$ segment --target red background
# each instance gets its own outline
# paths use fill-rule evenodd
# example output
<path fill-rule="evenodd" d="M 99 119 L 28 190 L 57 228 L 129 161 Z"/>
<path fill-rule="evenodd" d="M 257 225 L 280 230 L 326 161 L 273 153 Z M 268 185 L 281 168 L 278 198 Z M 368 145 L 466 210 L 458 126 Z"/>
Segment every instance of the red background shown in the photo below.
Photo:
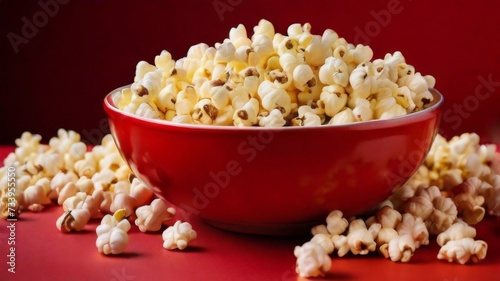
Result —
<path fill-rule="evenodd" d="M 497 1 L 415 1 L 408 0 L 350 1 L 252 1 L 248 0 L 170 1 L 94 0 L 90 1 L 62 0 L 21 1 L 13 0 L 0 0 L 1 65 L 0 144 L 11 144 L 24 130 L 41 134 L 45 140 L 55 135 L 58 128 L 73 129 L 80 133 L 85 141 L 91 143 L 98 141 L 108 130 L 102 103 L 103 97 L 113 89 L 132 82 L 136 63 L 141 60 L 151 61 L 164 49 L 170 51 L 175 59 L 184 57 L 190 45 L 202 42 L 212 45 L 228 37 L 229 29 L 240 23 L 244 24 L 251 35 L 253 26 L 263 17 L 275 24 L 276 32 L 285 33 L 289 24 L 311 22 L 314 34 L 321 34 L 325 28 L 331 28 L 351 42 L 370 44 L 377 58 L 400 49 L 407 59 L 420 73 L 433 75 L 437 81 L 436 87 L 445 95 L 446 101 L 441 133 L 449 137 L 464 132 L 478 132 L 484 142 L 499 142 L 500 113 L 499 108 L 500 56 L 500 18 L 497 13 L 500 7 Z M 481 78 L 494 81 L 489 90 L 481 84 Z M 40 3 L 53 3 L 47 13 Z"/>

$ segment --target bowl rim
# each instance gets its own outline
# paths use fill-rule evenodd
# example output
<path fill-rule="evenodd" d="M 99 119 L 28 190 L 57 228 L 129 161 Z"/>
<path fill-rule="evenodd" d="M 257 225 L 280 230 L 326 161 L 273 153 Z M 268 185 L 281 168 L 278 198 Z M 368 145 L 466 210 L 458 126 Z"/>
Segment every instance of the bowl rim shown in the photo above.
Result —
<path fill-rule="evenodd" d="M 115 89 L 105 96 L 103 104 L 109 118 L 111 117 L 108 111 L 112 111 L 124 118 L 128 118 L 145 125 L 157 127 L 175 127 L 181 129 L 186 129 L 204 131 L 216 130 L 217 131 L 261 131 L 269 130 L 273 131 L 282 130 L 329 130 L 333 129 L 362 130 L 391 127 L 416 122 L 426 117 L 428 113 L 439 110 L 444 105 L 444 97 L 436 88 L 428 88 L 434 98 L 431 105 L 422 110 L 408 114 L 387 119 L 377 119 L 365 121 L 334 125 L 330 124 L 325 124 L 317 126 L 290 126 L 274 127 L 244 126 L 241 127 L 235 126 L 211 125 L 178 123 L 166 120 L 144 117 L 132 114 L 119 109 L 113 102 L 113 96 L 121 94 L 122 89 L 128 88 L 132 85 L 130 84 Z"/>

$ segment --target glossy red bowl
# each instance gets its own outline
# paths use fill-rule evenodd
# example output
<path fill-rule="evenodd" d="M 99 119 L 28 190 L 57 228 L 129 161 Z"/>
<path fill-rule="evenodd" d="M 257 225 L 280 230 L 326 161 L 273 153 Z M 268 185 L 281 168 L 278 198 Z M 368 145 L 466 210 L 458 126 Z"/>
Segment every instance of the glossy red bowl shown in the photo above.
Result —
<path fill-rule="evenodd" d="M 125 113 L 113 104 L 112 95 L 120 95 L 120 88 L 105 96 L 104 107 L 109 119 L 111 132 L 123 156 L 136 176 L 153 189 L 156 194 L 190 214 L 198 215 L 208 223 L 223 229 L 241 232 L 265 234 L 284 234 L 305 231 L 312 225 L 323 222 L 330 211 L 340 209 L 346 216 L 357 215 L 368 211 L 385 199 L 414 173 L 425 157 L 436 134 L 440 122 L 443 97 L 438 91 L 430 89 L 434 96 L 433 105 L 422 111 L 393 119 L 332 126 L 268 128 L 251 127 L 247 128 L 201 125 L 188 125 L 144 118 Z"/>

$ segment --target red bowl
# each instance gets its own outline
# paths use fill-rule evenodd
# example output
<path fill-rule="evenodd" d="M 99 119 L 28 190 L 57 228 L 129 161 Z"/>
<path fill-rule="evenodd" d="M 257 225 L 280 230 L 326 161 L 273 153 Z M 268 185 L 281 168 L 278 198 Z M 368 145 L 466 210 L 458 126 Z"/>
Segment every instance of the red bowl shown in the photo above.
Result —
<path fill-rule="evenodd" d="M 358 215 L 368 211 L 385 199 L 405 182 L 417 169 L 423 161 L 437 132 L 441 117 L 443 97 L 437 90 L 431 89 L 434 99 L 433 104 L 424 110 L 401 117 L 342 125 L 325 125 L 314 127 L 299 127 L 265 128 L 178 124 L 162 120 L 154 120 L 131 115 L 120 110 L 113 104 L 112 96 L 121 94 L 119 88 L 107 95 L 104 101 L 104 107 L 109 119 L 111 132 L 118 147 L 135 175 L 154 190 L 157 195 L 189 213 L 197 215 L 210 224 L 227 230 L 250 233 L 267 234 L 283 234 L 307 231 L 310 226 L 324 221 L 330 210 L 339 209 L 347 216 Z"/>

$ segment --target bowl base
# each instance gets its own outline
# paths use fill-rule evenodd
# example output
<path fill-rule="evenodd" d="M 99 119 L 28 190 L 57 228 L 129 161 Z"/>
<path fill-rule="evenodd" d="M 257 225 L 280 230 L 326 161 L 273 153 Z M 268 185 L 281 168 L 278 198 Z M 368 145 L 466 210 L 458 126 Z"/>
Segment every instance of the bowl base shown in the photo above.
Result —
<path fill-rule="evenodd" d="M 314 226 L 325 223 L 321 221 L 313 222 L 295 223 L 281 224 L 259 224 L 237 223 L 231 223 L 216 221 L 204 218 L 201 218 L 204 222 L 214 227 L 227 231 L 249 234 L 260 235 L 280 236 L 295 235 L 306 235 L 311 233 L 311 228 Z"/>

